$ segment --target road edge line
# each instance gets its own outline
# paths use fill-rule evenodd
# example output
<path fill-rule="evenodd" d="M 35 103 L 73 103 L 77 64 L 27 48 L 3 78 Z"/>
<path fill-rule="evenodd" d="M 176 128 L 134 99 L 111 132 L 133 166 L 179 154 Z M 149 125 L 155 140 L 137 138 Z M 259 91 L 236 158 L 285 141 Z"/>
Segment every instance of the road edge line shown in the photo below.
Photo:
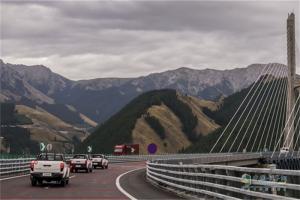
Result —
<path fill-rule="evenodd" d="M 27 176 L 31 175 L 29 174 L 24 174 L 26 175 L 22 175 L 10 177 L 0 179 L 0 181 L 8 180 L 18 178 L 24 177 Z"/>
<path fill-rule="evenodd" d="M 115 183 L 119 191 L 122 193 L 131 200 L 137 200 L 137 199 L 123 189 L 120 184 L 120 180 L 123 176 L 127 174 L 138 170 L 145 169 L 145 167 L 142 168 L 134 169 L 121 174 L 118 176 Z"/>

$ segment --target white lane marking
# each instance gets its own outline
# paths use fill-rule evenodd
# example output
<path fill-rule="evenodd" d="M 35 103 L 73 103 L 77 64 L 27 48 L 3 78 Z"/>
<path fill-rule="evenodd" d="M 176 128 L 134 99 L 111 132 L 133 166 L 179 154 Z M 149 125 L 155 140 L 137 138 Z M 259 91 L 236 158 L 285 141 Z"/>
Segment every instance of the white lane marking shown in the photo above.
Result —
<path fill-rule="evenodd" d="M 27 176 L 31 175 L 29 174 L 24 174 L 26 175 L 22 175 L 10 177 L 0 179 L 0 181 L 13 179 L 18 178 L 24 177 Z"/>
<path fill-rule="evenodd" d="M 116 185 L 119 191 L 122 193 L 131 200 L 137 200 L 136 198 L 131 195 L 127 192 L 121 187 L 120 182 L 121 177 L 125 175 L 134 171 L 141 170 L 141 169 L 145 169 L 145 167 L 141 167 L 143 168 L 134 169 L 126 172 L 118 176 L 116 180 Z"/>
<path fill-rule="evenodd" d="M 75 178 L 77 176 L 73 175 L 68 178 L 72 179 L 70 178 Z"/>

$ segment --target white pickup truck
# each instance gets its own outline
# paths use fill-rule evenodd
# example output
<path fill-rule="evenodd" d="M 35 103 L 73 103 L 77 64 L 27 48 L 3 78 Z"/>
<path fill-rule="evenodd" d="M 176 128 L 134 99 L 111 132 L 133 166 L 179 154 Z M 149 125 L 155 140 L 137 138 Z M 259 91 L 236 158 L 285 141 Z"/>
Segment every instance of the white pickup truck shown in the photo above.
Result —
<path fill-rule="evenodd" d="M 30 164 L 30 175 L 31 185 L 36 187 L 37 183 L 42 184 L 44 180 L 48 182 L 55 181 L 58 183 L 62 186 L 64 186 L 69 183 L 70 168 L 69 167 L 66 162 L 64 157 L 63 154 L 45 153 L 38 155 L 36 160 L 32 161 Z"/>
<path fill-rule="evenodd" d="M 71 162 L 71 172 L 78 172 L 78 170 L 85 170 L 87 173 L 92 172 L 92 167 L 93 169 L 92 162 L 92 158 L 87 154 L 77 154 L 73 156 L 74 157 L 70 160 Z"/>
<path fill-rule="evenodd" d="M 103 169 L 107 169 L 108 167 L 108 159 L 102 154 L 93 154 L 92 156 L 92 160 L 93 166 L 96 170 L 97 167 L 101 167 Z"/>

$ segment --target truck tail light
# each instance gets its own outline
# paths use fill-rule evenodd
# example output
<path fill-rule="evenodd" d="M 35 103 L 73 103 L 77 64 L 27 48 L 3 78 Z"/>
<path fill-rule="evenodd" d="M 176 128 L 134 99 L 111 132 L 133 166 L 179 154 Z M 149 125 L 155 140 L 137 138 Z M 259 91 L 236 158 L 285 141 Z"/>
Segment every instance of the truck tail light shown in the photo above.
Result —
<path fill-rule="evenodd" d="M 60 171 L 63 171 L 64 167 L 64 163 L 60 163 Z"/>
<path fill-rule="evenodd" d="M 30 167 L 31 171 L 35 170 L 34 169 L 34 165 L 38 163 L 38 161 L 33 160 L 32 162 L 31 160 Z"/>

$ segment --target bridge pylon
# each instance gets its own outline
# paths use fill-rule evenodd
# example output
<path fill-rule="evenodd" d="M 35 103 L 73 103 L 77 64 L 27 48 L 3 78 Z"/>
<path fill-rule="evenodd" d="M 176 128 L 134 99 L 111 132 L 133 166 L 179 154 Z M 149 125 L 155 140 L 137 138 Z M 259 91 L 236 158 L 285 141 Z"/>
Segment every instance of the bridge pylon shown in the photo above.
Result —
<path fill-rule="evenodd" d="M 296 93 L 295 89 L 296 73 L 296 66 L 295 45 L 295 15 L 296 14 L 292 13 L 288 15 L 287 24 L 287 58 L 288 74 L 287 103 L 286 120 L 288 120 L 287 123 L 286 129 L 284 135 L 284 140 L 283 147 L 289 147 L 291 151 L 293 149 L 294 129 L 294 115 L 293 108 L 295 104 L 295 97 Z"/>

